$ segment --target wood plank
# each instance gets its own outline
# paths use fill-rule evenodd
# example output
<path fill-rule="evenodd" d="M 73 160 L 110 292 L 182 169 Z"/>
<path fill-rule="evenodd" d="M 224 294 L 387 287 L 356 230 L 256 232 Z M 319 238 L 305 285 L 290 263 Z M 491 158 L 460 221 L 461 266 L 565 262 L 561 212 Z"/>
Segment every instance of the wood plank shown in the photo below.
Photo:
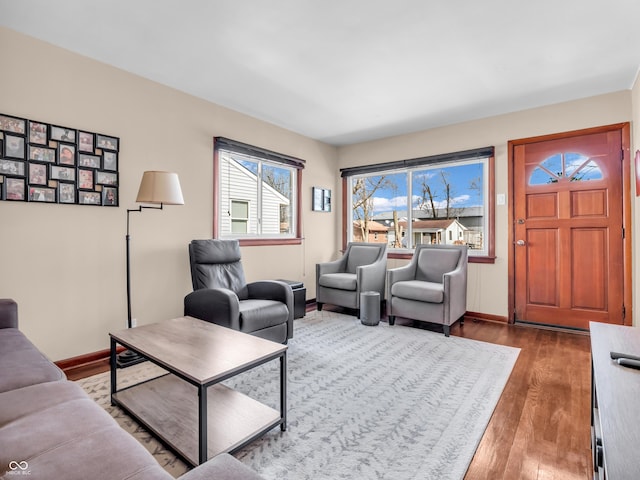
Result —
<path fill-rule="evenodd" d="M 193 465 L 198 465 L 198 392 L 196 387 L 172 375 L 166 375 L 156 379 L 119 392 L 113 397 L 123 406 L 135 415 L 148 429 L 161 438 L 170 446 Z M 265 429 L 275 426 L 280 421 L 280 412 L 223 385 L 217 384 L 207 389 L 208 417 L 208 452 L 209 458 L 224 452 L 232 451 Z"/>

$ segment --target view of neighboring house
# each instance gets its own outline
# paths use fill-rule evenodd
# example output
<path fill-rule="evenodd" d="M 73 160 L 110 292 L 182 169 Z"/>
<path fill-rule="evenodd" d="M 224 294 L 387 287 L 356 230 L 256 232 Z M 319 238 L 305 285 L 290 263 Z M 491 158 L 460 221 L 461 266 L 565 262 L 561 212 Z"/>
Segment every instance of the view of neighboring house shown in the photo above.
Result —
<path fill-rule="evenodd" d="M 389 227 L 386 226 L 378 222 L 370 220 L 367 224 L 368 230 L 368 234 L 366 240 L 364 237 L 364 227 L 363 222 L 359 221 L 353 222 L 353 241 L 356 242 L 383 243 L 389 243 Z"/>
<path fill-rule="evenodd" d="M 220 179 L 220 186 L 222 190 L 220 210 L 220 224 L 221 232 L 234 235 L 253 234 L 279 234 L 284 231 L 288 231 L 288 223 L 279 221 L 283 218 L 287 219 L 289 215 L 283 215 L 283 209 L 288 209 L 290 205 L 290 200 L 264 181 L 259 182 L 257 174 L 228 155 L 224 155 L 221 160 Z M 262 208 L 257 207 L 261 204 Z"/>
<path fill-rule="evenodd" d="M 401 243 L 403 247 L 410 248 L 414 248 L 418 245 L 423 244 L 465 244 L 464 233 L 468 229 L 455 219 L 434 219 L 432 220 L 418 220 L 412 223 L 412 242 L 408 246 L 405 233 L 407 230 L 407 222 L 403 221 L 399 222 L 401 229 L 402 238 Z"/>
<path fill-rule="evenodd" d="M 446 219 L 444 209 L 438 209 L 439 218 L 434 218 L 427 212 L 420 210 L 413 210 L 413 218 L 418 218 L 412 225 L 412 244 L 408 246 L 405 237 L 407 230 L 406 220 L 399 220 L 401 236 L 400 244 L 401 248 L 414 248 L 419 244 L 465 244 L 474 249 L 483 249 L 482 221 L 483 207 L 467 207 L 458 212 L 455 219 Z M 385 212 L 375 215 L 368 225 L 375 224 L 386 226 L 388 230 L 388 241 L 390 246 L 395 245 L 395 233 L 393 227 L 393 212 Z M 406 211 L 398 211 L 397 216 L 401 219 L 406 219 Z M 354 221 L 354 237 L 357 231 Z"/>

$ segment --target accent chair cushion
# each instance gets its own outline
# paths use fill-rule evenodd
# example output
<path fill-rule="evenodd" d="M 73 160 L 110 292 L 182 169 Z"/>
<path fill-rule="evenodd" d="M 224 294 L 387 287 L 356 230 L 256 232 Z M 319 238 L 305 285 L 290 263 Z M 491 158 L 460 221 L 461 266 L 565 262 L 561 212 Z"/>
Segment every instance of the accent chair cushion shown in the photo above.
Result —
<path fill-rule="evenodd" d="M 333 273 L 321 275 L 318 282 L 320 286 L 330 288 L 351 291 L 356 291 L 357 287 L 357 275 L 354 273 Z"/>
<path fill-rule="evenodd" d="M 443 274 L 453 271 L 457 266 L 460 259 L 461 251 L 452 249 L 433 249 L 425 248 L 420 250 L 419 257 L 417 262 L 416 279 L 431 282 L 443 282 Z"/>
<path fill-rule="evenodd" d="M 400 281 L 393 284 L 391 290 L 391 295 L 395 297 L 424 302 L 435 303 L 442 303 L 444 298 L 444 287 L 442 283 L 438 283 L 415 280 L 408 281 Z"/>
<path fill-rule="evenodd" d="M 355 274 L 357 267 L 372 264 L 377 260 L 380 255 L 382 246 L 373 244 L 371 246 L 363 245 L 355 245 L 350 248 L 347 260 L 346 272 Z"/>
<path fill-rule="evenodd" d="M 258 299 L 249 299 L 239 302 L 240 322 L 240 331 L 248 333 L 285 323 L 290 315 L 286 304 L 278 301 Z"/>

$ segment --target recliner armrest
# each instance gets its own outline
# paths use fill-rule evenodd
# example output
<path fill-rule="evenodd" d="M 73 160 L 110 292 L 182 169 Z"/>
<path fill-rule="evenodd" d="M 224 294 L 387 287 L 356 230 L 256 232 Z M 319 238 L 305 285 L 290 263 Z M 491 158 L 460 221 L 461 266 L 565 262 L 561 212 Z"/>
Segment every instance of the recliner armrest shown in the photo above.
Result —
<path fill-rule="evenodd" d="M 218 289 L 201 289 L 190 293 L 184 299 L 184 315 L 194 317 L 206 321 L 237 330 L 240 330 L 239 319 L 239 301 L 237 296 L 232 290 L 220 288 Z"/>
<path fill-rule="evenodd" d="M 261 299 L 279 301 L 285 304 L 289 312 L 287 323 L 287 338 L 293 338 L 294 303 L 293 292 L 291 286 L 283 282 L 275 280 L 265 280 L 247 283 L 248 294 L 249 298 Z"/>
<path fill-rule="evenodd" d="M 14 300 L 10 299 L 0 299 L 0 328 L 18 328 L 18 315 L 17 304 Z"/>

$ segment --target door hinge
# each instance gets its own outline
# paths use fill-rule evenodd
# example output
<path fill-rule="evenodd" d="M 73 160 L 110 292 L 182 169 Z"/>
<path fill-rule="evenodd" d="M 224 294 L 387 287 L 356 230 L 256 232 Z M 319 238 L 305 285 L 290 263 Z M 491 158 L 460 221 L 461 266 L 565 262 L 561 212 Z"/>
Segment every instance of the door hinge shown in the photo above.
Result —
<path fill-rule="evenodd" d="M 622 149 L 621 152 L 620 160 L 623 161 L 624 159 L 624 149 Z"/>
<path fill-rule="evenodd" d="M 625 239 L 625 227 L 622 227 L 622 239 Z"/>
<path fill-rule="evenodd" d="M 626 308 L 624 304 L 622 307 L 622 320 L 624 321 L 626 317 Z"/>

